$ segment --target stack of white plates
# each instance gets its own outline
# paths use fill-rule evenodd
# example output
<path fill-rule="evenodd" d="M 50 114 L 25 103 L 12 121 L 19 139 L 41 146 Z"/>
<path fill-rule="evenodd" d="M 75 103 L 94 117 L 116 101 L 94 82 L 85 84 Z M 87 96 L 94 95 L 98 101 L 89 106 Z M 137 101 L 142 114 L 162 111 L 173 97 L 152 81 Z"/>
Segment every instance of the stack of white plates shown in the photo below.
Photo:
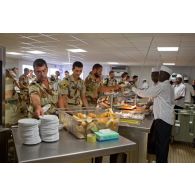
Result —
<path fill-rule="evenodd" d="M 25 119 L 20 119 L 18 122 L 18 126 L 21 133 L 21 136 L 23 140 L 23 143 L 29 145 L 37 144 L 41 142 L 41 140 L 39 134 L 39 126 L 38 128 L 39 121 L 35 119 L 27 118 Z"/>
<path fill-rule="evenodd" d="M 53 142 L 59 140 L 59 120 L 57 116 L 53 115 L 45 115 L 41 117 L 40 132 L 40 134 L 42 141 L 49 142 Z"/>

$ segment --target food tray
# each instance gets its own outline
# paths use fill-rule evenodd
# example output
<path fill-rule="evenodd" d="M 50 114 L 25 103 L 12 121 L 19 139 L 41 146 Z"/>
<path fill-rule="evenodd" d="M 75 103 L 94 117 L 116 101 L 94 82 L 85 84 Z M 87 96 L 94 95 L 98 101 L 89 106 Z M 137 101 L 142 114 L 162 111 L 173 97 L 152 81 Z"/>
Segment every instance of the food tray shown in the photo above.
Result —
<path fill-rule="evenodd" d="M 119 116 L 115 114 L 110 110 L 105 111 L 103 110 L 96 109 L 92 108 L 94 109 L 76 110 L 59 110 L 59 118 L 61 123 L 63 123 L 65 128 L 79 139 L 86 138 L 87 134 L 98 131 L 102 129 L 110 129 L 114 131 L 118 131 L 119 121 Z"/>

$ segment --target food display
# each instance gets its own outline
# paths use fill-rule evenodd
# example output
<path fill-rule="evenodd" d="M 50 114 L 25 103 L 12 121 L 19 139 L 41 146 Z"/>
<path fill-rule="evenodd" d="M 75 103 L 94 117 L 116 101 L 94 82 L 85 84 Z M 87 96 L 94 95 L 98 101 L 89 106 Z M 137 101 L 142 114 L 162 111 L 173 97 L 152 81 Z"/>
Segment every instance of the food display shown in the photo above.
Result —
<path fill-rule="evenodd" d="M 119 119 L 118 115 L 114 114 L 110 108 L 108 111 L 100 111 L 102 112 L 95 110 L 92 111 L 88 110 L 82 111 L 64 112 L 59 115 L 61 115 L 60 119 L 63 123 L 65 128 L 73 134 L 78 138 L 85 138 L 89 133 L 98 131 L 104 129 L 110 129 L 116 131 L 118 131 Z"/>

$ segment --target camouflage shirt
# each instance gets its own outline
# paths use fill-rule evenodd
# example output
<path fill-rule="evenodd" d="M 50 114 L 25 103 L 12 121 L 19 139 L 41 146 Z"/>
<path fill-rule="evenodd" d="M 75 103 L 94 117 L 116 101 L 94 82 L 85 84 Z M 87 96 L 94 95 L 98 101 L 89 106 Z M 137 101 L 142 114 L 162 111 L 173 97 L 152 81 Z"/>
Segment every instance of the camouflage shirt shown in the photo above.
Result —
<path fill-rule="evenodd" d="M 49 79 L 49 88 L 48 88 L 42 83 L 36 80 L 32 82 L 29 87 L 29 95 L 35 94 L 39 95 L 41 102 L 41 107 L 42 107 L 48 104 L 51 104 L 51 106 L 49 110 L 44 114 L 52 114 L 54 113 L 56 108 L 57 108 L 57 105 L 59 94 L 60 96 L 59 92 L 54 90 L 53 88 L 53 84 Z M 29 109 L 29 115 L 31 118 L 34 112 L 34 109 L 31 101 L 30 100 L 30 105 L 28 111 Z"/>
<path fill-rule="evenodd" d="M 98 79 L 94 76 L 93 76 L 91 72 L 90 73 L 85 80 L 86 92 L 86 97 L 88 101 L 89 104 L 97 104 L 97 100 L 99 96 L 98 92 L 98 88 L 101 86 L 102 86 L 103 83 L 101 79 Z"/>
<path fill-rule="evenodd" d="M 27 76 L 23 74 L 23 76 L 22 74 L 19 78 L 19 83 L 23 84 L 25 87 L 29 87 L 29 80 L 28 76 Z M 21 87 L 21 91 L 28 91 L 28 89 Z"/>
<path fill-rule="evenodd" d="M 117 85 L 117 81 L 118 80 L 114 79 L 107 78 L 105 79 L 103 84 L 106 86 L 113 86 Z"/>
<path fill-rule="evenodd" d="M 76 82 L 75 80 L 73 76 L 74 75 L 72 75 L 67 78 L 63 79 L 59 84 L 59 88 L 60 94 L 65 95 L 67 95 L 68 99 L 68 104 L 71 105 L 81 105 L 82 103 L 81 96 L 85 96 L 86 90 L 84 83 L 84 82 L 80 77 Z"/>

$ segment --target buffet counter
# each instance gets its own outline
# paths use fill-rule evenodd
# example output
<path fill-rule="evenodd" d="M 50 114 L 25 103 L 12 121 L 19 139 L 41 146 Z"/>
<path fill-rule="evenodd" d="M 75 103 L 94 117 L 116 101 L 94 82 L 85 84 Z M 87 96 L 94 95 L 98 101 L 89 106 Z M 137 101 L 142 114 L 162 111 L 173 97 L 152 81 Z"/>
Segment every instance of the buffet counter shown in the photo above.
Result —
<path fill-rule="evenodd" d="M 135 142 L 136 144 L 136 148 L 133 153 L 131 158 L 132 162 L 146 163 L 147 161 L 147 150 L 148 134 L 150 133 L 150 129 L 153 121 L 153 117 L 150 113 L 150 115 L 146 116 L 144 120 L 139 124 L 131 124 L 123 122 L 120 122 L 119 127 L 119 134 Z"/>
<path fill-rule="evenodd" d="M 136 144 L 134 142 L 127 139 L 121 136 L 120 135 L 119 140 L 106 141 L 104 142 L 88 143 L 83 139 L 77 139 L 71 134 L 64 130 L 60 130 L 60 140 L 56 142 L 50 143 L 41 142 L 40 144 L 30 146 L 28 145 L 23 145 L 22 141 L 20 137 L 20 134 L 17 128 L 13 129 L 12 130 L 18 160 L 18 162 L 25 163 L 30 162 L 30 163 L 34 162 L 38 163 L 43 162 L 43 163 L 50 162 L 55 162 L 53 163 L 62 162 L 80 162 L 85 159 L 89 159 L 100 156 L 106 156 L 112 154 L 124 152 L 129 155 L 128 161 L 130 161 L 131 152 L 135 149 Z"/>

